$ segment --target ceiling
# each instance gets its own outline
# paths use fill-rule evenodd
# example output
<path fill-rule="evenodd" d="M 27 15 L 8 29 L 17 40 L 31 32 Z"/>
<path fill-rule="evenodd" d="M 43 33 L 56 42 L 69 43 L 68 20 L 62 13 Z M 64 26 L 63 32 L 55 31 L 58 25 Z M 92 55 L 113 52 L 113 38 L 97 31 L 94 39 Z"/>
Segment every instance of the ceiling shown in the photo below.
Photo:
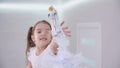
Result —
<path fill-rule="evenodd" d="M 92 1 L 94 0 L 0 0 L 0 3 L 36 3 L 43 4 L 52 5 L 50 4 L 55 5 L 59 5 L 66 4 L 70 2 L 82 2 L 80 3 L 85 2 Z"/>
<path fill-rule="evenodd" d="M 40 3 L 40 4 L 63 4 L 74 0 L 0 0 L 1 3 Z M 75 1 L 75 0 L 74 1 Z"/>
<path fill-rule="evenodd" d="M 30 10 L 41 8 L 42 9 L 46 8 L 51 5 L 52 5 L 58 8 L 64 8 L 72 6 L 70 5 L 75 5 L 80 2 L 89 1 L 87 0 L 0 0 L 0 9 L 32 9 Z"/>
<path fill-rule="evenodd" d="M 39 11 L 44 10 L 48 10 L 48 8 L 51 4 L 52 5 L 58 10 L 61 11 L 65 9 L 70 8 L 76 5 L 78 5 L 84 3 L 94 1 L 92 0 L 0 0 L 0 10 L 23 10 L 21 11 L 26 10 L 24 11 L 28 10 L 32 11 L 41 10 Z"/>

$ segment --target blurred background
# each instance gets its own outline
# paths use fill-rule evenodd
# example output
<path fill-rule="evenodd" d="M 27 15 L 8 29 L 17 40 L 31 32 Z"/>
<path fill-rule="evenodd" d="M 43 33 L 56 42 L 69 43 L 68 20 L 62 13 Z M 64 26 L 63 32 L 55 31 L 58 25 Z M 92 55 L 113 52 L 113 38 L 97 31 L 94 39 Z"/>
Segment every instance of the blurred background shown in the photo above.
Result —
<path fill-rule="evenodd" d="M 120 7 L 120 1 L 118 0 L 0 0 L 0 68 L 25 68 L 26 64 L 26 57 L 25 53 L 26 45 L 26 40 L 27 34 L 29 27 L 34 25 L 37 21 L 42 20 L 44 19 L 49 21 L 47 16 L 48 16 L 49 11 L 48 10 L 49 6 L 52 5 L 55 7 L 58 12 L 59 16 L 59 21 L 65 21 L 65 26 L 69 27 L 72 33 L 72 37 L 68 39 L 70 39 L 70 44 L 71 44 L 68 48 L 71 53 L 76 54 L 80 52 L 85 56 L 81 58 L 84 63 L 85 61 L 85 68 L 120 68 L 120 35 Z"/>

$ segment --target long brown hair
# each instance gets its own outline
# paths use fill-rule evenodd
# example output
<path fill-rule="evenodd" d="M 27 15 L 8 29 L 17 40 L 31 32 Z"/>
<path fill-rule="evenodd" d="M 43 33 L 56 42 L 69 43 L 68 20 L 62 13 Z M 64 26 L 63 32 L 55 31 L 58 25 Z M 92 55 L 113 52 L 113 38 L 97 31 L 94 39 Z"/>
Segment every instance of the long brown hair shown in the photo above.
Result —
<path fill-rule="evenodd" d="M 35 47 L 35 45 L 31 37 L 33 34 L 36 27 L 39 23 L 43 23 L 49 25 L 51 30 L 52 30 L 51 25 L 49 24 L 50 23 L 45 20 L 41 20 L 43 21 L 38 21 L 33 27 L 31 26 L 28 31 L 27 38 L 27 43 L 26 54 L 27 56 L 27 54 L 30 50 L 30 48 Z"/>

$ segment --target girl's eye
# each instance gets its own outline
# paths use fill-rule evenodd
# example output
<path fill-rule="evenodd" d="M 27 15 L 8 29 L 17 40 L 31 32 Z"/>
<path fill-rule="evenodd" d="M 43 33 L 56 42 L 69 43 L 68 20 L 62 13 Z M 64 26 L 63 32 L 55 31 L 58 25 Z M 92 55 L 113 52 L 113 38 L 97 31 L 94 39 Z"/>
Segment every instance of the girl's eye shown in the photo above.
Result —
<path fill-rule="evenodd" d="M 41 31 L 36 32 L 39 33 L 41 33 Z"/>

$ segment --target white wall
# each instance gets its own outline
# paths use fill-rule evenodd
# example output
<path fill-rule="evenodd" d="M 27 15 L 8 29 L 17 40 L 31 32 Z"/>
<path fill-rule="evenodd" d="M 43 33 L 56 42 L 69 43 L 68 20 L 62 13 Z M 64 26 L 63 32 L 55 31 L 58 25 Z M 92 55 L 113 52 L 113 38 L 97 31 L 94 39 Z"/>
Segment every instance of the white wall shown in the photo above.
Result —
<path fill-rule="evenodd" d="M 77 36 L 76 31 L 78 29 L 74 28 L 77 27 L 78 23 L 92 23 L 96 22 L 101 24 L 102 32 L 101 31 L 102 35 L 102 68 L 120 68 L 120 52 L 119 54 L 120 50 L 120 29 L 119 31 L 120 27 L 119 28 L 120 24 L 120 1 L 114 0 L 110 0 L 108 1 L 98 1 L 92 2 L 81 4 L 78 5 L 80 6 L 71 7 L 71 9 L 66 9 L 65 13 L 64 11 L 64 16 L 65 22 L 66 20 L 68 24 L 71 28 L 73 36 L 72 38 L 73 40 L 71 42 L 72 45 L 77 45 L 76 36 Z M 73 51 L 75 50 L 72 48 L 76 48 L 75 47 L 73 46 L 69 48 Z"/>

